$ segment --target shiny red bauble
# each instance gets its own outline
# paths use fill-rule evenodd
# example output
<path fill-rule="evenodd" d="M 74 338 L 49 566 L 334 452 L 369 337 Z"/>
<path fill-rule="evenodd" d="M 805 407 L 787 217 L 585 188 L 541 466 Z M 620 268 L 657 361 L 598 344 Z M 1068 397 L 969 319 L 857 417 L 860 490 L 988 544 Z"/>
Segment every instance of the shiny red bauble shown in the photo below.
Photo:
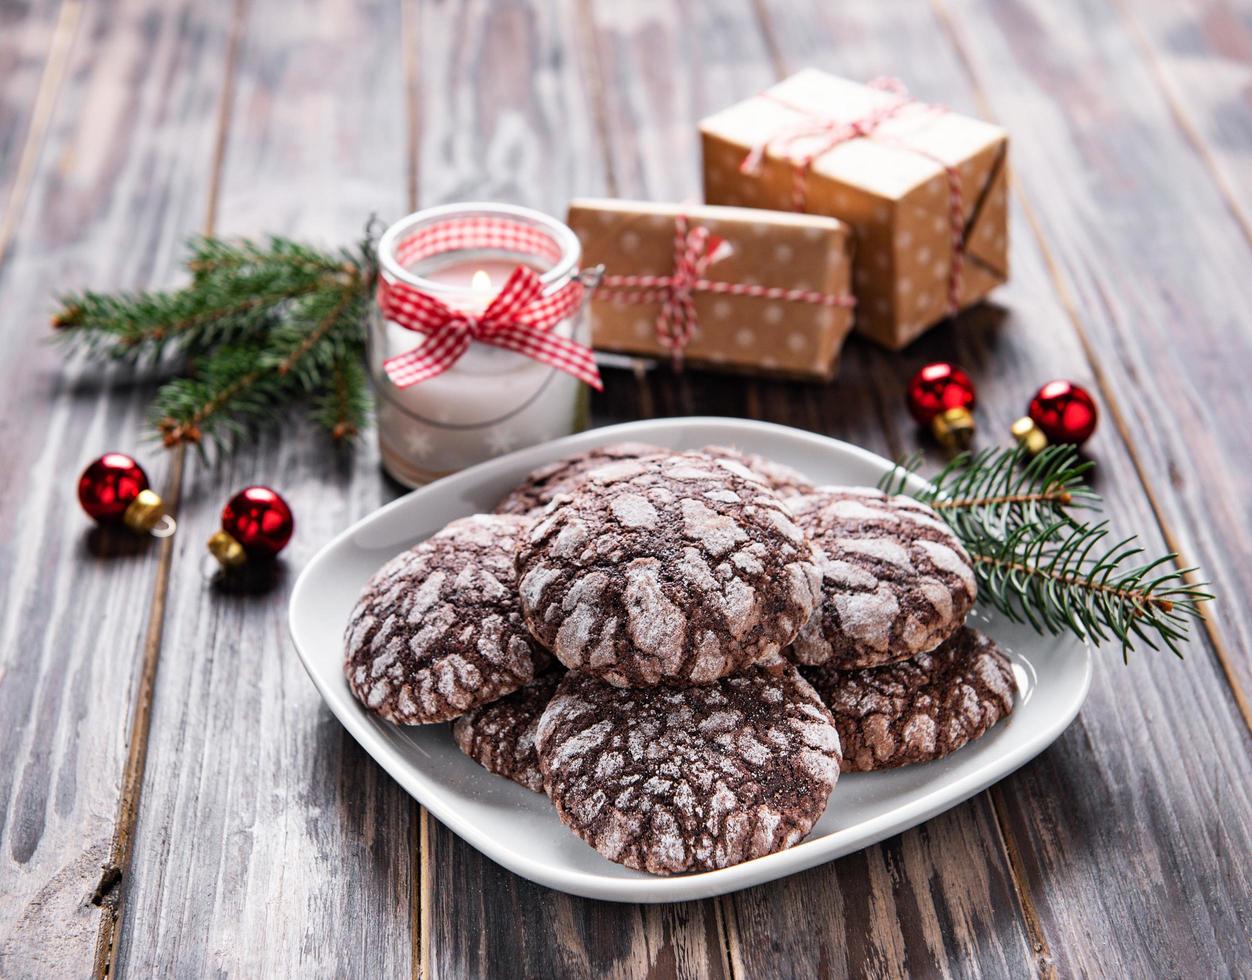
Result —
<path fill-rule="evenodd" d="M 910 413 L 920 425 L 929 426 L 940 414 L 953 409 L 972 410 L 976 403 L 974 384 L 967 374 L 959 368 L 947 362 L 935 362 L 924 366 L 914 375 L 907 388 L 907 402 Z"/>
<path fill-rule="evenodd" d="M 1096 403 L 1086 390 L 1070 381 L 1054 380 L 1041 387 L 1030 403 L 1028 413 L 1030 418 L 1046 437 L 1049 443 L 1080 445 L 1092 435 L 1097 425 L 1098 413 Z"/>
<path fill-rule="evenodd" d="M 131 456 L 118 452 L 110 452 L 91 463 L 81 474 L 78 484 L 78 500 L 88 515 L 102 524 L 123 524 L 127 508 L 150 486 L 148 478 L 142 467 Z"/>
<path fill-rule="evenodd" d="M 278 554 L 288 543 L 294 530 L 294 518 L 288 503 L 275 491 L 265 486 L 250 486 L 236 493 L 226 505 L 222 513 L 222 529 L 237 542 L 249 558 L 268 558 Z"/>

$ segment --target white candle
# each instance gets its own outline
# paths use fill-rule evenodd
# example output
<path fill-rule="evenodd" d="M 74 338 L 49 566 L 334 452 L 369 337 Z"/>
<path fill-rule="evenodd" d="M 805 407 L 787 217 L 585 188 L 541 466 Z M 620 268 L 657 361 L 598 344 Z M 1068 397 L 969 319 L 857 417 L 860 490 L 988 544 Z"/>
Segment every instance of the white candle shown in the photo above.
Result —
<path fill-rule="evenodd" d="M 401 390 L 388 380 L 382 367 L 384 360 L 420 345 L 425 337 L 384 318 L 376 312 L 371 339 L 370 366 L 378 397 L 377 421 L 384 465 L 395 478 L 408 485 L 417 485 L 512 450 L 571 433 L 585 426 L 586 390 L 580 381 L 537 360 L 477 342 L 445 373 Z M 482 312 L 518 265 L 527 265 L 541 273 L 552 271 L 553 262 L 522 254 L 503 255 L 497 250 L 465 250 L 423 259 L 401 272 L 418 277 L 412 281 L 450 307 Z M 565 251 L 574 250 L 568 271 L 546 288 L 561 288 L 577 263 L 577 238 L 551 219 L 533 212 L 503 207 L 499 210 L 511 219 L 540 219 Z M 383 276 L 389 275 L 384 253 L 430 213 L 422 212 L 393 226 L 380 242 Z M 554 332 L 588 343 L 585 319 L 580 312 L 553 327 Z M 448 220 L 457 216 L 456 208 L 439 208 L 429 220 Z M 477 215 L 484 206 L 465 206 Z"/>

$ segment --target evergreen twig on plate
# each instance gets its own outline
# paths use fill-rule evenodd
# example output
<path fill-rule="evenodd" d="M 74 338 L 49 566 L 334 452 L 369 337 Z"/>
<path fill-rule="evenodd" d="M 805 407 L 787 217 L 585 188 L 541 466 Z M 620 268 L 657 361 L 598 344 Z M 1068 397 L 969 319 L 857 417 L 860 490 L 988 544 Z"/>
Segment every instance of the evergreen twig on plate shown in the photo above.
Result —
<path fill-rule="evenodd" d="M 1213 598 L 1204 584 L 1192 581 L 1196 569 L 1178 567 L 1174 553 L 1148 560 L 1134 537 L 1111 542 L 1107 522 L 1089 523 L 1074 514 L 1075 509 L 1098 509 L 1102 500 L 1084 481 L 1091 463 L 1082 461 L 1071 447 L 1055 446 L 1032 458 L 1020 448 L 960 455 L 923 487 L 911 486 L 916 459 L 895 467 L 880 483 L 890 493 L 906 493 L 931 505 L 953 529 L 972 557 L 981 600 L 1016 621 L 1028 623 L 1037 631 L 1058 634 L 1067 630 L 1096 645 L 1115 638 L 1126 657 L 1137 640 L 1156 650 L 1161 643 L 1181 657 L 1178 645 L 1187 638 L 1190 619 L 1200 618 L 1199 604 Z"/>

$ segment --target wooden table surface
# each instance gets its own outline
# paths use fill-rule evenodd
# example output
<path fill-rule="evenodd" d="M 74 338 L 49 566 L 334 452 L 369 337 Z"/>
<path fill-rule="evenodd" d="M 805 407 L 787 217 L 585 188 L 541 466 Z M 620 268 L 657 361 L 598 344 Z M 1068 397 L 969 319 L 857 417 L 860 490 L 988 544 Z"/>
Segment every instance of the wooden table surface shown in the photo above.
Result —
<path fill-rule="evenodd" d="M 1251 708 L 1252 444 L 1247 374 L 1252 371 L 1252 4 L 1222 0 L 846 0 L 466 0 L 234 0 L 0 0 L 0 744 L 0 976 L 138 976 L 815 976 L 1224 976 L 1252 974 Z M 706 412 L 795 424 L 895 456 L 919 442 L 902 406 L 902 384 L 925 360 L 954 358 L 976 377 L 983 442 L 998 442 L 1042 381 L 1065 376 L 1092 386 L 1105 414 L 1090 449 L 1114 525 L 1203 568 L 1222 595 L 1179 661 L 1165 654 L 1101 652 L 1091 695 L 1076 723 L 1040 758 L 958 808 L 865 851 L 782 881 L 713 900 L 661 907 L 594 903 L 543 889 L 502 870 L 434 821 L 363 753 L 323 706 L 286 637 L 286 604 L 294 575 L 329 537 L 394 496 L 368 437 L 354 457 L 338 458 L 308 429 L 272 436 L 218 468 L 142 440 L 152 381 L 61 359 L 45 340 L 55 290 L 169 284 L 188 234 L 278 231 L 335 244 L 355 237 L 372 211 L 389 219 L 421 205 L 471 198 L 519 202 L 559 213 L 574 194 L 685 200 L 699 194 L 696 119 L 806 64 L 855 78 L 899 74 L 922 97 L 1001 122 L 1013 137 L 1013 280 L 985 303 L 894 356 L 854 340 L 830 388 L 690 374 L 610 372 L 596 422 Z M 300 521 L 277 588 L 262 597 L 221 593 L 203 578 L 203 544 L 231 490 L 252 481 L 281 487 Z M 73 501 L 77 472 L 108 448 L 138 451 L 181 522 L 176 538 L 125 550 L 92 534 Z"/>

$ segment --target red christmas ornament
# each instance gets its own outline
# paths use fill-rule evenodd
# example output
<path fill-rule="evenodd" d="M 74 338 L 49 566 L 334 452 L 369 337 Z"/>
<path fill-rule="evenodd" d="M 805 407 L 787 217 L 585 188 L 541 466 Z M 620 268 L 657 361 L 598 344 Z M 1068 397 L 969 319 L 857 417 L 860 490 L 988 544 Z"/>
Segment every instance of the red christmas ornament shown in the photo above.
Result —
<path fill-rule="evenodd" d="M 286 546 L 294 531 L 294 518 L 288 503 L 275 491 L 265 486 L 250 486 L 235 494 L 222 511 L 222 528 L 210 537 L 207 548 L 224 567 L 238 566 L 251 559 L 266 559 L 274 557 Z"/>
<path fill-rule="evenodd" d="M 151 490 L 148 478 L 142 467 L 129 455 L 118 452 L 108 452 L 93 462 L 81 474 L 78 484 L 78 498 L 85 512 L 100 524 L 108 526 L 122 526 L 139 533 L 152 533 L 164 520 L 167 533 L 172 533 L 174 523 L 165 513 L 162 499 Z"/>
<path fill-rule="evenodd" d="M 907 405 L 912 416 L 919 424 L 929 428 L 941 444 L 949 448 L 965 448 L 971 440 L 974 430 L 973 409 L 977 401 L 973 382 L 963 370 L 947 362 L 935 362 L 924 366 L 915 373 L 907 389 Z"/>
<path fill-rule="evenodd" d="M 1012 432 L 1032 453 L 1036 453 L 1049 443 L 1058 444 L 1081 445 L 1094 433 L 1098 419 L 1097 406 L 1090 394 L 1081 386 L 1065 380 L 1053 380 L 1042 386 L 1030 402 L 1027 415 L 1014 424 Z"/>

